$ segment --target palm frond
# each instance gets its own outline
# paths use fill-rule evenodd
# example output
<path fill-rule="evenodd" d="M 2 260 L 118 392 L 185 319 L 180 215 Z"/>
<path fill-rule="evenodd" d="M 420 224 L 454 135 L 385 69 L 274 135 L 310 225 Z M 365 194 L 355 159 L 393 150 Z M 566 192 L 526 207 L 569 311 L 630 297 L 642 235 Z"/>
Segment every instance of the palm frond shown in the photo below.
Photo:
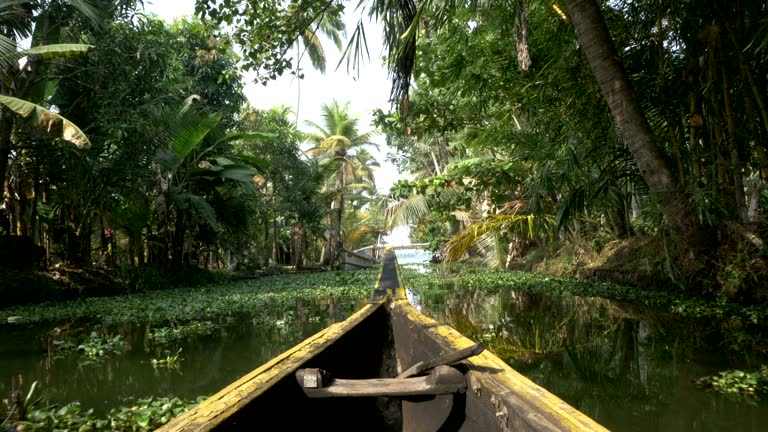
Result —
<path fill-rule="evenodd" d="M 104 18 L 102 10 L 96 2 L 88 0 L 68 0 L 69 4 L 80 12 L 84 16 L 88 19 L 95 28 L 99 28 L 103 26 L 104 22 Z"/>
<path fill-rule="evenodd" d="M 326 71 L 326 56 L 322 45 L 316 33 L 312 29 L 308 28 L 304 30 L 301 39 L 304 47 L 304 51 L 308 54 L 313 67 L 324 75 Z"/>
<path fill-rule="evenodd" d="M 533 238 L 535 234 L 536 220 L 536 216 L 532 215 L 512 215 L 496 214 L 489 217 L 487 220 L 469 225 L 466 229 L 454 236 L 445 246 L 445 255 L 447 262 L 456 261 L 466 254 L 469 248 L 477 243 L 482 237 L 492 233 L 498 235 L 509 232 L 513 232 Z"/>
<path fill-rule="evenodd" d="M 386 226 L 390 229 L 408 225 L 410 222 L 415 221 L 430 214 L 429 206 L 426 198 L 422 195 L 417 195 L 412 196 L 407 199 L 391 205 L 385 209 Z"/>
<path fill-rule="evenodd" d="M 221 115 L 217 114 L 210 114 L 206 115 L 187 115 L 171 127 L 172 137 L 171 150 L 175 153 L 182 159 L 186 158 L 192 151 L 200 145 L 205 137 L 218 125 L 221 120 Z"/>
<path fill-rule="evenodd" d="M 34 56 L 49 60 L 52 59 L 56 59 L 67 58 L 84 54 L 95 48 L 93 45 L 83 44 L 51 44 L 34 47 L 20 52 L 21 55 Z"/>
<path fill-rule="evenodd" d="M 19 53 L 17 44 L 11 39 L 3 35 L 0 35 L 0 65 L 5 73 L 6 71 L 13 70 L 18 67 L 18 62 L 21 57 Z"/>
<path fill-rule="evenodd" d="M 218 225 L 216 214 L 216 212 L 210 204 L 202 197 L 189 192 L 182 192 L 178 193 L 174 193 L 172 196 L 173 201 L 179 208 L 192 210 L 202 220 L 215 229 Z"/>
<path fill-rule="evenodd" d="M 370 60 L 370 53 L 368 47 L 365 29 L 362 19 L 360 19 L 357 24 L 336 66 L 337 71 L 342 62 L 346 62 L 346 69 L 349 74 L 350 69 L 359 71 L 359 67 L 360 63 L 363 59 Z"/>
<path fill-rule="evenodd" d="M 455 210 L 451 213 L 464 227 L 472 225 L 473 221 L 473 217 L 472 213 L 468 211 L 459 210 Z"/>

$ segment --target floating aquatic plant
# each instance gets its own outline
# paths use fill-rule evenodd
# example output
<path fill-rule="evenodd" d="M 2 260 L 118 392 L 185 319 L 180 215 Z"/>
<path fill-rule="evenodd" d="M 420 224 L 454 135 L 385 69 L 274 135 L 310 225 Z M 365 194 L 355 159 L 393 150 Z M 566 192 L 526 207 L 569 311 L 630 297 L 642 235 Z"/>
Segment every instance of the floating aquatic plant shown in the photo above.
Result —
<path fill-rule="evenodd" d="M 167 354 L 165 358 L 157 359 L 152 359 L 151 362 L 152 366 L 156 368 L 161 367 L 172 369 L 178 369 L 180 366 L 180 362 L 181 360 L 180 355 L 183 348 L 179 348 L 175 354 L 171 354 L 170 351 L 166 351 Z"/>
<path fill-rule="evenodd" d="M 7 322 L 8 317 L 23 317 L 27 323 L 42 322 L 57 322 L 86 319 L 107 324 L 116 324 L 130 322 L 144 322 L 161 323 L 215 320 L 241 314 L 255 316 L 264 324 L 272 324 L 283 317 L 288 310 L 295 308 L 297 301 L 317 301 L 333 299 L 339 304 L 356 303 L 370 298 L 377 273 L 374 269 L 352 273 L 342 272 L 309 273 L 303 274 L 267 276 L 256 279 L 195 288 L 181 288 L 135 294 L 13 307 L 0 311 L 0 322 Z"/>
<path fill-rule="evenodd" d="M 764 398 L 768 393 L 768 365 L 763 365 L 759 370 L 753 371 L 731 370 L 723 371 L 716 375 L 708 376 L 696 380 L 696 384 L 706 389 L 714 391 L 740 401 L 755 402 Z"/>
<path fill-rule="evenodd" d="M 156 346 L 166 346 L 180 341 L 186 339 L 202 337 L 213 334 L 219 327 L 210 321 L 192 321 L 187 323 L 178 323 L 168 327 L 159 327 L 154 329 L 150 332 L 149 337 Z"/>
<path fill-rule="evenodd" d="M 204 400 L 206 396 L 201 396 L 194 400 L 188 400 L 177 398 L 164 397 L 133 400 L 126 400 L 130 405 L 113 409 L 104 417 L 97 417 L 92 409 L 85 409 L 77 402 L 61 406 L 31 407 L 23 419 L 7 419 L 0 426 L 15 430 L 46 431 L 133 431 L 140 432 L 153 430 L 167 423 L 174 417 L 192 408 Z"/>
<path fill-rule="evenodd" d="M 659 311 L 672 313 L 679 317 L 693 319 L 715 319 L 736 320 L 745 324 L 758 324 L 765 323 L 768 316 L 768 308 L 764 305 L 751 305 L 747 306 L 734 303 L 712 302 L 696 298 L 688 297 L 681 293 L 640 289 L 604 282 L 588 281 L 557 277 L 514 271 L 503 271 L 461 268 L 451 274 L 421 273 L 405 269 L 403 273 L 407 286 L 419 292 L 448 289 L 447 286 L 460 286 L 464 289 L 481 291 L 487 295 L 509 290 L 558 296 L 600 297 L 606 299 L 623 301 L 652 308 Z"/>

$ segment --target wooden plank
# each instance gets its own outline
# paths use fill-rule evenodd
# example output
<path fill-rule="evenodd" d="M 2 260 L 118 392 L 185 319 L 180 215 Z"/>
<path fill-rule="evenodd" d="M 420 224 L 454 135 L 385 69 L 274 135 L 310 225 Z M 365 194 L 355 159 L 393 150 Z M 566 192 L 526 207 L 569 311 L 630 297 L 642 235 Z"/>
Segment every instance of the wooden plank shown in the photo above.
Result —
<path fill-rule="evenodd" d="M 405 378 L 418 375 L 429 369 L 431 369 L 441 365 L 449 365 L 457 363 L 468 358 L 479 354 L 484 351 L 484 347 L 482 343 L 478 343 L 472 346 L 433 358 L 433 359 L 422 361 L 415 364 L 411 367 L 398 375 L 397 378 Z"/>
<path fill-rule="evenodd" d="M 343 397 L 379 397 L 432 396 L 459 393 L 466 391 L 467 385 L 463 374 L 450 366 L 437 366 L 428 376 L 408 378 L 384 378 L 351 380 L 347 379 L 332 379 L 327 385 L 323 382 L 330 379 L 324 371 L 317 369 L 301 369 L 296 372 L 296 378 L 307 396 L 314 398 Z"/>

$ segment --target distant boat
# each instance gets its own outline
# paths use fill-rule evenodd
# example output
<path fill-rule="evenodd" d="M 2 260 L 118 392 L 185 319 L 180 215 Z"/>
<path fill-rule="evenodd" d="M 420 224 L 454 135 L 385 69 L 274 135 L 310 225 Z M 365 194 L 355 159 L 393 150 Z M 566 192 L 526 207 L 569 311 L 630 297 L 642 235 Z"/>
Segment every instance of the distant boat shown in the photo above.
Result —
<path fill-rule="evenodd" d="M 248 430 L 255 429 L 299 431 L 387 431 L 398 430 L 419 432 L 446 431 L 607 431 L 602 426 L 512 369 L 503 361 L 448 326 L 440 324 L 422 315 L 408 303 L 394 250 L 387 248 L 371 302 L 345 321 L 331 325 L 233 383 L 188 412 L 181 414 L 159 430 L 166 431 Z"/>
<path fill-rule="evenodd" d="M 377 264 L 377 259 L 374 257 L 364 255 L 354 252 L 343 250 L 341 254 L 342 260 L 340 268 L 344 270 L 355 270 L 371 268 Z"/>

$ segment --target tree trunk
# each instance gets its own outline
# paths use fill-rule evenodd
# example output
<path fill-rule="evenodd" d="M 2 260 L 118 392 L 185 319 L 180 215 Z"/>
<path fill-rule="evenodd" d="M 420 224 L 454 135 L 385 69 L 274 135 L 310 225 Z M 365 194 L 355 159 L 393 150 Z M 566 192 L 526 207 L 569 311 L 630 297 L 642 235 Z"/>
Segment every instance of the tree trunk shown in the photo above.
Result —
<path fill-rule="evenodd" d="M 6 195 L 6 179 L 8 163 L 11 149 L 11 134 L 13 126 L 13 115 L 10 110 L 4 107 L 0 107 L 0 182 L 2 185 L 2 192 L 0 195 L 0 203 L 2 203 Z"/>
<path fill-rule="evenodd" d="M 302 269 L 304 266 L 304 246 L 306 241 L 304 227 L 301 223 L 297 223 L 292 229 L 292 265 L 297 269 Z"/>
<path fill-rule="evenodd" d="M 630 227 L 628 223 L 627 214 L 625 207 L 621 206 L 614 206 L 610 212 L 610 218 L 612 229 L 613 234 L 615 238 L 620 239 L 624 239 L 630 236 Z"/>
<path fill-rule="evenodd" d="M 279 232 L 277 218 L 277 212 L 275 211 L 272 218 L 272 251 L 271 255 L 272 259 L 272 265 L 277 266 L 279 259 L 278 252 L 279 246 L 278 242 L 279 238 Z"/>
<path fill-rule="evenodd" d="M 168 215 L 170 198 L 169 195 L 169 181 L 165 176 L 162 170 L 158 169 L 159 188 L 156 200 L 157 230 L 157 244 L 153 248 L 153 263 L 158 264 L 163 268 L 167 268 L 168 260 L 168 249 L 170 242 L 168 228 Z"/>
<path fill-rule="evenodd" d="M 587 59 L 591 69 L 606 100 L 616 124 L 650 190 L 658 201 L 668 224 L 680 234 L 689 247 L 692 253 L 703 250 L 708 246 L 697 213 L 691 204 L 688 194 L 678 188 L 675 178 L 666 163 L 655 141 L 655 137 L 635 95 L 622 62 L 619 58 L 596 0 L 566 0 L 578 41 Z"/>
<path fill-rule="evenodd" d="M 184 259 L 184 246 L 186 231 L 186 212 L 182 209 L 177 209 L 176 212 L 175 228 L 172 239 L 172 265 L 177 268 L 186 266 L 187 264 Z"/>

